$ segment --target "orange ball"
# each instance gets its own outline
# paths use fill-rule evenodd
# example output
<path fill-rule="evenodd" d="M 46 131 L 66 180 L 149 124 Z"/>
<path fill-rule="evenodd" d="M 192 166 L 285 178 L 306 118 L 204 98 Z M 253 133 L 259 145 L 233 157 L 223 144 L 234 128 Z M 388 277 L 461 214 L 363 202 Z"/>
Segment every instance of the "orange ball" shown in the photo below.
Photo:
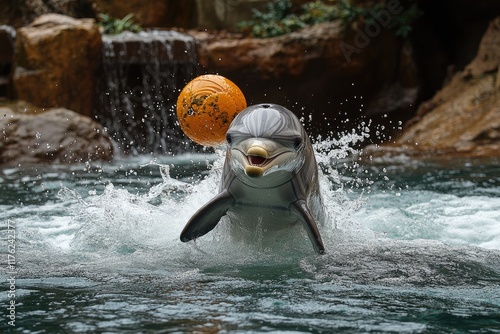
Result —
<path fill-rule="evenodd" d="M 206 146 L 218 146 L 224 143 L 225 139 L 226 133 L 232 121 L 238 113 L 247 107 L 246 100 L 240 89 L 231 80 L 219 75 L 202 75 L 192 80 L 182 89 L 177 100 L 176 110 L 179 123 L 183 131 L 190 139 L 199 144 Z"/>

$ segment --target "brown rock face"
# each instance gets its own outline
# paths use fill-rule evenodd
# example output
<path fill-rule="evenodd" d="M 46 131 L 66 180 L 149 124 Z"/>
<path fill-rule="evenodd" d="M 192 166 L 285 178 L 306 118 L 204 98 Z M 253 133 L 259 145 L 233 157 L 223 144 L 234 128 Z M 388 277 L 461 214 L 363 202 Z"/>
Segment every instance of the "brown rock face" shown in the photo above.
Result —
<path fill-rule="evenodd" d="M 197 41 L 198 47 L 198 61 L 206 73 L 216 73 L 226 76 L 235 82 L 243 91 L 249 104 L 268 102 L 281 104 L 293 110 L 300 117 L 302 112 L 306 115 L 312 115 L 312 121 L 309 125 L 319 134 L 328 134 L 332 130 L 337 131 L 343 125 L 349 130 L 354 124 L 342 124 L 347 118 L 353 122 L 363 116 L 375 118 L 384 114 L 392 114 L 405 120 L 410 117 L 400 110 L 412 111 L 410 106 L 416 102 L 419 85 L 416 75 L 416 69 L 413 63 L 411 46 L 403 44 L 390 30 L 382 29 L 367 34 L 364 26 L 346 32 L 338 21 L 311 26 L 290 34 L 272 38 L 259 39 L 230 35 L 215 36 L 204 32 L 191 32 Z"/>
<path fill-rule="evenodd" d="M 150 0 L 146 1 L 140 0 L 116 1 L 101 0 L 91 0 L 95 12 L 100 13 L 106 13 L 115 18 L 122 18 L 130 13 L 134 13 L 134 21 L 145 27 L 181 27 L 188 28 L 193 26 L 193 14 L 195 11 L 195 0 Z"/>
<path fill-rule="evenodd" d="M 411 152 L 426 153 L 439 151 L 453 154 L 473 156 L 500 156 L 500 79 L 499 75 L 500 57 L 500 17 L 492 21 L 481 42 L 476 58 L 461 72 L 456 74 L 449 83 L 430 100 L 421 105 L 412 123 L 396 141 L 395 146 L 403 147 Z"/>
<path fill-rule="evenodd" d="M 0 24 L 7 24 L 16 27 L 21 27 L 27 25 L 35 19 L 43 14 L 54 13 L 62 14 L 77 18 L 86 17 L 91 17 L 92 13 L 90 2 L 89 0 L 6 0 L 2 0 L 0 8 Z"/>
<path fill-rule="evenodd" d="M 18 113 L 7 107 L 0 107 L 0 165 L 11 165 L 41 163 L 79 163 L 89 161 L 107 161 L 112 159 L 113 153 L 113 148 L 111 140 L 100 125 L 89 118 L 63 108 L 49 110 L 39 114 Z"/>
<path fill-rule="evenodd" d="M 41 107 L 65 107 L 85 115 L 91 115 L 92 109 L 92 96 L 95 72 L 100 58 L 102 44 L 100 32 L 94 20 L 90 19 L 74 19 L 66 16 L 55 14 L 47 14 L 40 17 L 28 26 L 19 29 L 16 42 L 15 69 L 13 79 L 14 89 L 18 99 L 27 101 Z"/>

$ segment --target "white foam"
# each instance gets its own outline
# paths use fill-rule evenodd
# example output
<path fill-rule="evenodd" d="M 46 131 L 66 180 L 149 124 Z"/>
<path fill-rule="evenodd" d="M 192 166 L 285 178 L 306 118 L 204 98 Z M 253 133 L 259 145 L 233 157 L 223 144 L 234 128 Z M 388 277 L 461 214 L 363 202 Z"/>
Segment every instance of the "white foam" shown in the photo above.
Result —
<path fill-rule="evenodd" d="M 460 197 L 449 194 L 438 194 L 428 191 L 408 190 L 401 192 L 401 197 L 389 194 L 375 194 L 368 199 L 367 204 L 354 217 L 355 221 L 363 222 L 372 229 L 385 234 L 388 238 L 408 240 L 420 239 L 437 240 L 448 244 L 478 246 L 483 248 L 500 250 L 500 198 L 495 197 L 477 196 Z"/>

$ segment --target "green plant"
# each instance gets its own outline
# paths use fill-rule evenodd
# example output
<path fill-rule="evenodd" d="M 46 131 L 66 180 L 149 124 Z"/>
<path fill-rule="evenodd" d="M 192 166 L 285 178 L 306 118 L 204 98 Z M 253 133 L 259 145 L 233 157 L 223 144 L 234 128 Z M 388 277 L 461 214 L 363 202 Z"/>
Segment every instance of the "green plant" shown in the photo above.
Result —
<path fill-rule="evenodd" d="M 378 11 L 384 5 L 378 4 L 368 9 L 360 6 L 354 5 L 351 1 L 347 0 L 339 0 L 335 3 L 338 8 L 338 12 L 339 14 L 338 19 L 340 19 L 344 27 L 345 28 L 349 27 L 353 22 L 355 22 L 361 18 L 367 18 L 367 15 L 369 21 L 370 11 Z"/>
<path fill-rule="evenodd" d="M 424 14 L 418 7 L 416 3 L 415 3 L 401 14 L 394 17 L 389 27 L 395 30 L 395 34 L 399 36 L 406 37 L 408 36 L 412 29 L 412 25 L 416 19 L 417 19 Z"/>
<path fill-rule="evenodd" d="M 305 3 L 301 8 L 302 13 L 299 18 L 306 24 L 311 25 L 320 23 L 333 21 L 339 17 L 339 7 L 331 4 L 328 4 L 323 1 L 315 0 L 317 1 Z M 331 3 L 331 1 L 328 2 Z"/>
<path fill-rule="evenodd" d="M 306 25 L 298 19 L 292 12 L 292 4 L 290 0 L 276 0 L 266 4 L 266 13 L 255 9 L 253 11 L 253 20 L 243 22 L 239 25 L 239 29 L 245 31 L 250 31 L 253 36 L 262 38 L 282 35 L 304 27 Z"/>
<path fill-rule="evenodd" d="M 130 13 L 121 19 L 117 19 L 112 17 L 108 14 L 103 13 L 98 15 L 100 20 L 99 24 L 104 30 L 104 34 L 119 34 L 125 31 L 138 32 L 143 29 L 137 24 L 133 22 L 133 18 L 134 14 Z"/>
<path fill-rule="evenodd" d="M 382 11 L 387 11 L 387 5 L 384 1 L 371 6 L 359 6 L 354 4 L 349 0 L 318 0 L 306 3 L 300 7 L 300 9 L 296 14 L 292 10 L 292 4 L 290 0 L 275 0 L 268 3 L 266 7 L 267 11 L 265 12 L 254 10 L 252 20 L 244 22 L 239 26 L 239 30 L 251 33 L 255 37 L 261 38 L 279 36 L 302 28 L 308 25 L 310 25 L 337 20 L 341 21 L 344 28 L 348 28 L 355 22 L 362 20 L 367 24 L 372 24 L 376 22 L 376 14 Z M 423 14 L 415 4 L 407 9 L 396 15 L 391 15 L 391 20 L 388 28 L 393 29 L 398 36 L 407 37 L 411 30 L 413 22 Z"/>
<path fill-rule="evenodd" d="M 290 0 L 275 0 L 272 2 L 267 3 L 267 12 L 263 13 L 255 9 L 253 10 L 254 14 L 254 19 L 259 20 L 281 20 L 292 14 L 292 4 Z"/>

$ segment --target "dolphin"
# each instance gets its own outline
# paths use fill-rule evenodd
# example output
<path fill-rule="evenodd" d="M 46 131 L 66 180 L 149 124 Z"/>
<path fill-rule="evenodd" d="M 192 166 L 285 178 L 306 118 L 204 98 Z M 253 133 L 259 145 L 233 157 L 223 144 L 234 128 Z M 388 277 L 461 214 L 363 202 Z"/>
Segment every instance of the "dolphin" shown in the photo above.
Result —
<path fill-rule="evenodd" d="M 180 238 L 183 243 L 204 235 L 213 229 L 225 215 L 232 224 L 246 224 L 247 229 L 254 222 L 259 221 L 268 229 L 274 230 L 289 227 L 298 223 L 302 223 L 316 252 L 322 254 L 326 251 L 317 225 L 324 223 L 326 216 L 320 193 L 318 177 L 318 169 L 311 142 L 299 119 L 289 110 L 277 104 L 257 104 L 249 107 L 240 112 L 232 122 L 226 134 L 227 147 L 219 193 L 192 216 L 181 233 Z"/>

